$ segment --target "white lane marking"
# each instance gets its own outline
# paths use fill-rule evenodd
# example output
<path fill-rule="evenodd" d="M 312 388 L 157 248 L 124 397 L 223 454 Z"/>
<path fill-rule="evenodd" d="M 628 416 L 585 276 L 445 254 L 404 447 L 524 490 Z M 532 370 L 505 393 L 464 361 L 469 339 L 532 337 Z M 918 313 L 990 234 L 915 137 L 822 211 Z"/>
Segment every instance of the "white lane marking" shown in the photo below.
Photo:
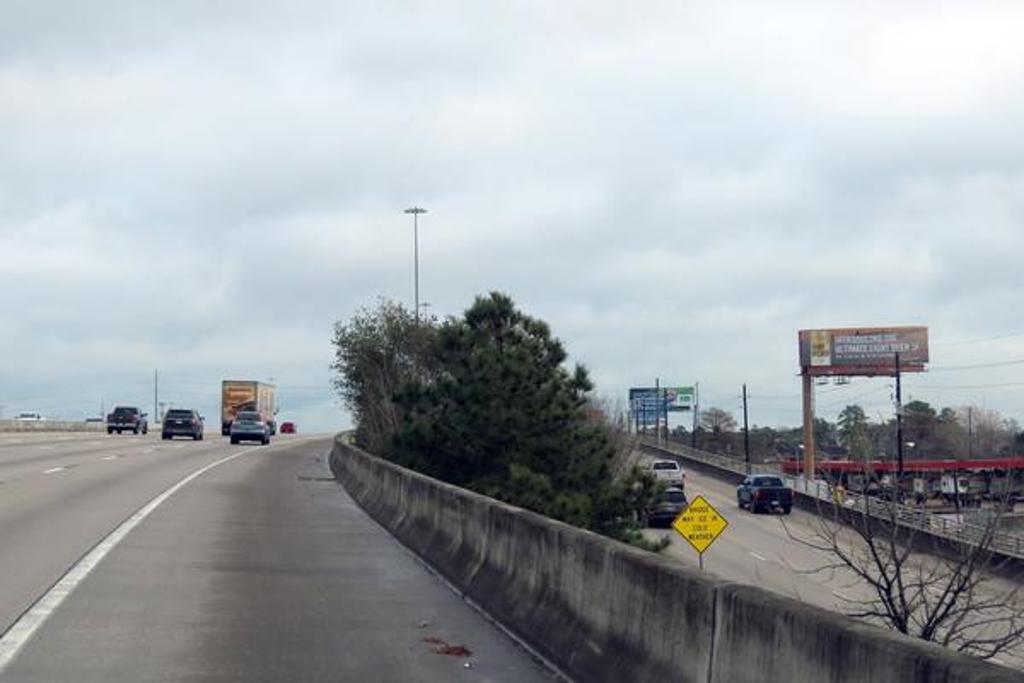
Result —
<path fill-rule="evenodd" d="M 145 449 L 141 452 L 144 454 L 146 454 L 154 452 L 157 449 L 155 448 L 147 448 L 149 449 Z"/>
<path fill-rule="evenodd" d="M 766 558 L 752 551 L 749 551 L 749 555 L 750 555 L 756 559 L 762 561 L 767 561 Z"/>
<path fill-rule="evenodd" d="M 67 468 L 62 466 L 60 467 L 55 467 L 42 471 L 43 474 L 51 474 L 63 471 Z"/>
<path fill-rule="evenodd" d="M 37 447 L 40 450 L 55 450 L 57 446 L 53 445 L 41 445 Z"/>
<path fill-rule="evenodd" d="M 0 677 L 23 647 L 48 618 L 119 542 L 173 494 L 206 472 L 252 451 L 243 450 L 211 463 L 188 475 L 154 498 L 138 510 L 95 546 L 62 576 L 60 580 L 0 636 Z"/>
<path fill-rule="evenodd" d="M 177 449 L 182 449 L 186 446 L 183 444 L 179 444 L 174 447 Z"/>
<path fill-rule="evenodd" d="M 120 455 L 110 455 L 102 457 L 102 460 L 107 461 L 117 459 L 121 457 Z"/>

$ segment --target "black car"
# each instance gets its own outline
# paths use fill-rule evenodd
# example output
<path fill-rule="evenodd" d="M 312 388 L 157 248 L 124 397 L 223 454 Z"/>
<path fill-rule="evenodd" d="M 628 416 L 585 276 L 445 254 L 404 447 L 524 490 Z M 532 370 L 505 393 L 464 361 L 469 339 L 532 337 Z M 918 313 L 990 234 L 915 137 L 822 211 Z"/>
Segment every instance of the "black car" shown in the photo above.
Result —
<path fill-rule="evenodd" d="M 684 490 L 679 487 L 667 487 L 659 496 L 651 509 L 647 511 L 646 518 L 648 526 L 670 525 L 686 507 L 687 499 Z"/>
<path fill-rule="evenodd" d="M 136 434 L 140 433 L 144 434 L 148 433 L 148 427 L 147 414 L 137 407 L 129 406 L 117 406 L 112 413 L 108 414 L 107 419 L 107 433 L 111 434 L 115 431 L 120 434 L 124 431 L 131 431 Z"/>
<path fill-rule="evenodd" d="M 202 440 L 204 428 L 203 419 L 196 410 L 182 409 L 170 409 L 164 416 L 162 432 L 162 438 L 166 440 L 171 439 L 176 436 L 188 436 L 195 440 Z"/>

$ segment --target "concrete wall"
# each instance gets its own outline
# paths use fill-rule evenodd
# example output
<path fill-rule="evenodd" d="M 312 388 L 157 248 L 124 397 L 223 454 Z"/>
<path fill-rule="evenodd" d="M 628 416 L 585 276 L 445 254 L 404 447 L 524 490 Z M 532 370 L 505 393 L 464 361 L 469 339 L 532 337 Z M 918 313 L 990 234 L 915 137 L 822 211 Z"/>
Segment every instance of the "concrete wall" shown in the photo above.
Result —
<path fill-rule="evenodd" d="M 73 421 L 56 421 L 52 420 L 32 421 L 0 420 L 0 432 L 78 432 L 82 431 L 95 432 L 105 431 L 106 427 L 105 423 L 92 423 Z"/>
<path fill-rule="evenodd" d="M 420 475 L 350 447 L 339 436 L 330 455 L 333 474 L 369 514 L 506 627 L 511 629 L 577 681 L 600 681 L 801 682 L 995 682 L 1024 680 L 1017 672 L 986 664 L 754 588 L 727 583 L 681 566 L 669 560 Z"/>

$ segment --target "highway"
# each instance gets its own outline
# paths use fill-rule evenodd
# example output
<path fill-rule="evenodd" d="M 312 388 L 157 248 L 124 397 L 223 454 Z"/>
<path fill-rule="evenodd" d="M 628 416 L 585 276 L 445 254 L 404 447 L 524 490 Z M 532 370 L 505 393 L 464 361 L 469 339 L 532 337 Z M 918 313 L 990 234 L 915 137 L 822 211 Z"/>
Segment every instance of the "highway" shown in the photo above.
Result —
<path fill-rule="evenodd" d="M 202 442 L 162 440 L 153 432 L 146 436 L 92 434 L 0 433 L 0 632 L 0 681 L 274 681 L 291 680 L 550 681 L 553 675 L 451 591 L 361 511 L 331 477 L 325 460 L 330 441 L 326 436 L 279 436 L 268 446 L 232 446 L 215 433 Z M 142 519 L 135 513 L 176 484 L 201 471 L 160 502 Z M 96 545 L 130 518 L 128 531 L 115 546 Z M 83 577 L 80 570 L 101 552 L 106 552 Z"/>
<path fill-rule="evenodd" d="M 755 514 L 737 507 L 735 486 L 686 468 L 686 493 L 689 501 L 700 493 L 724 516 L 730 524 L 704 554 L 704 569 L 726 580 L 758 586 L 831 611 L 848 612 L 852 605 L 862 604 L 872 597 L 871 590 L 848 571 L 820 570 L 835 561 L 828 553 L 811 548 L 795 539 L 820 543 L 820 523 L 815 515 L 796 508 L 787 517 L 780 514 Z M 650 539 L 668 536 L 672 543 L 663 553 L 685 565 L 698 567 L 698 556 L 694 549 L 672 529 L 647 529 L 644 534 Z M 1018 652 L 1001 654 L 999 662 L 1024 670 L 1024 656 Z M 1004 579 L 993 578 L 991 585 L 1002 593 L 1012 590 L 1014 586 Z M 845 532 L 841 537 L 852 544 L 853 532 Z M 1016 609 L 1024 609 L 1024 605 L 1017 605 Z"/>

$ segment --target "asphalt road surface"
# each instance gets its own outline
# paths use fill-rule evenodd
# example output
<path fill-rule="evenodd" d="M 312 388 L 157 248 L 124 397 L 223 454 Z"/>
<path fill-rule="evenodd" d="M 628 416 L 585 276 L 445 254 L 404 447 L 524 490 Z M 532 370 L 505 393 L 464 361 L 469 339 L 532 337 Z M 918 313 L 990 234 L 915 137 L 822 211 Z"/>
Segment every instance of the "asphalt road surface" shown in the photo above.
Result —
<path fill-rule="evenodd" d="M 158 436 L 0 434 L 0 630 L 9 652 L 23 626 L 38 617 L 38 627 L 0 672 L 0 681 L 36 682 L 257 681 L 544 681 L 554 679 L 534 659 L 448 589 L 362 512 L 331 478 L 326 462 L 329 437 L 280 436 L 269 446 L 232 446 L 216 435 L 202 442 L 160 440 Z M 196 471 L 238 452 L 241 456 L 213 467 L 176 490 L 124 536 L 47 616 L 41 597 L 95 545 L 147 503 Z M 78 576 L 73 570 L 59 586 Z"/>
<path fill-rule="evenodd" d="M 699 494 L 709 501 L 730 524 L 704 554 L 704 569 L 726 580 L 761 587 L 825 609 L 845 613 L 872 598 L 871 589 L 847 571 L 824 569 L 836 561 L 828 553 L 810 548 L 799 540 L 821 543 L 820 523 L 816 515 L 794 508 L 790 515 L 772 514 L 754 514 L 737 506 L 735 486 L 686 468 L 686 493 L 689 501 Z M 671 529 L 648 529 L 644 534 L 651 539 L 668 535 L 673 543 L 662 552 L 682 563 L 694 567 L 698 567 L 698 554 L 684 539 Z M 1000 655 L 997 661 L 1024 670 L 1024 653 L 1016 651 Z M 1004 579 L 993 578 L 991 586 L 1004 595 L 1015 586 Z M 853 532 L 844 532 L 844 537 L 853 542 Z M 1024 609 L 1024 605 L 1016 605 L 1015 609 Z"/>

